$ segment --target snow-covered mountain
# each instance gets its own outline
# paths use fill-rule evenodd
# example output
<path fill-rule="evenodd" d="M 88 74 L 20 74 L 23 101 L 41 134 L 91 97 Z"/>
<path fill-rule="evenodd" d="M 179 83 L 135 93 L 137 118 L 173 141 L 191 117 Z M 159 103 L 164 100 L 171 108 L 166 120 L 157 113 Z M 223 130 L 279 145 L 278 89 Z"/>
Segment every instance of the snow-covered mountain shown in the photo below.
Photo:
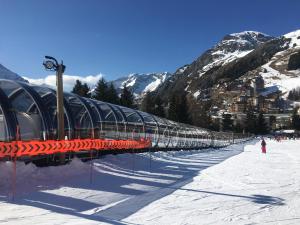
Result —
<path fill-rule="evenodd" d="M 18 80 L 19 81 L 27 82 L 27 81 L 17 74 L 11 71 L 5 67 L 1 64 L 0 65 L 0 79 Z"/>
<path fill-rule="evenodd" d="M 125 77 L 122 77 L 113 81 L 112 82 L 116 89 L 120 92 L 120 91 L 125 85 L 130 88 L 133 92 L 136 97 L 140 96 L 146 93 L 147 92 L 152 92 L 156 90 L 163 82 L 171 76 L 171 73 L 165 72 L 163 73 L 154 73 L 142 74 L 134 73 L 136 74 L 131 74 Z"/>
<path fill-rule="evenodd" d="M 245 31 L 243 32 L 230 34 L 225 36 L 223 39 L 210 49 L 205 52 L 193 62 L 178 69 L 173 76 L 172 76 L 162 85 L 158 89 L 158 94 L 167 102 L 172 93 L 186 91 L 190 94 L 194 95 L 194 97 L 198 97 L 202 89 L 207 89 L 206 84 L 215 82 L 213 81 L 206 81 L 207 74 L 212 73 L 228 64 L 246 56 L 259 46 L 269 41 L 274 39 L 274 37 L 255 31 Z"/>
<path fill-rule="evenodd" d="M 267 35 L 259 32 L 253 31 L 244 31 L 244 32 L 227 35 L 218 43 L 214 47 L 210 49 L 201 56 L 197 61 L 204 65 L 200 68 L 199 68 L 198 72 L 200 76 L 211 69 L 217 66 L 222 66 L 238 58 L 242 58 L 243 57 L 251 52 L 261 44 L 274 38 Z"/>
<path fill-rule="evenodd" d="M 157 93 L 166 103 L 172 94 L 176 92 L 179 93 L 185 91 L 190 95 L 199 100 L 209 98 L 214 92 L 218 92 L 218 86 L 228 83 L 243 76 L 248 77 L 262 75 L 266 82 L 267 86 L 277 85 L 281 89 L 287 91 L 297 86 L 300 86 L 300 29 L 277 38 L 255 31 L 246 31 L 239 33 L 234 33 L 226 36 L 218 43 L 213 47 L 205 52 L 197 59 L 193 62 L 180 68 L 162 85 L 158 88 Z"/>
<path fill-rule="evenodd" d="M 287 93 L 292 89 L 300 86 L 300 30 L 299 30 L 286 34 L 280 37 L 284 39 L 284 48 L 276 53 L 269 61 L 252 72 L 255 72 L 263 77 L 266 83 L 266 86 L 278 86 L 282 91 Z"/>
<path fill-rule="evenodd" d="M 251 52 L 261 44 L 273 39 L 274 37 L 258 32 L 254 31 L 246 31 L 239 33 L 235 33 L 227 35 L 218 43 L 213 47 L 205 52 L 195 61 L 191 64 L 177 70 L 176 74 L 182 74 L 187 69 L 192 66 L 198 67 L 196 72 L 199 78 L 200 77 L 207 72 L 212 69 L 216 67 L 223 66 L 237 59 L 245 56 Z"/>

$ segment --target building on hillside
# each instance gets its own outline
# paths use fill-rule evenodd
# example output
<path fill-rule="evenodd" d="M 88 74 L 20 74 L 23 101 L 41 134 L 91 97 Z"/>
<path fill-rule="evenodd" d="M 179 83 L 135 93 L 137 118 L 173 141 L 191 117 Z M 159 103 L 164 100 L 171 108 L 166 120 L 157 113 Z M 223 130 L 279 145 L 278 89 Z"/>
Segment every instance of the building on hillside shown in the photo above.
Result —
<path fill-rule="evenodd" d="M 240 93 L 233 98 L 233 103 L 229 106 L 229 111 L 233 113 L 245 113 L 247 110 L 252 109 L 257 112 L 270 113 L 277 113 L 284 112 L 288 106 L 282 97 L 283 93 L 279 89 L 277 86 L 265 87 L 263 78 L 260 75 L 253 80 L 248 81 L 244 83 L 244 84 L 240 89 Z M 236 90 L 233 91 L 236 93 Z"/>

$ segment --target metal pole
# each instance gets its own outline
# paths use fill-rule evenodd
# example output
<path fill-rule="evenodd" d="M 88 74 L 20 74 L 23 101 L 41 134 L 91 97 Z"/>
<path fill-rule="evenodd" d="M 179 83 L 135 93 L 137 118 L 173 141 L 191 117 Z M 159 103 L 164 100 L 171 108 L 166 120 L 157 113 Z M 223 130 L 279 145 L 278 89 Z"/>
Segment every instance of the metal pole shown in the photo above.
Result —
<path fill-rule="evenodd" d="M 90 184 L 92 184 L 93 172 L 93 150 L 90 150 Z M 93 128 L 92 130 L 92 139 L 96 138 L 95 137 L 95 133 L 93 132 L 95 132 Z"/>
<path fill-rule="evenodd" d="M 61 62 L 61 64 L 59 64 L 56 72 L 56 76 L 57 94 L 57 120 L 58 140 L 64 140 L 65 136 L 64 129 L 64 113 L 63 94 L 63 78 L 64 66 Z M 61 153 L 60 156 L 60 162 L 62 165 L 65 161 L 65 153 Z"/>
<path fill-rule="evenodd" d="M 16 135 L 16 139 L 17 143 L 16 146 L 16 150 L 13 157 L 13 170 L 12 187 L 12 201 L 16 200 L 15 199 L 16 191 L 16 187 L 17 171 L 17 164 L 16 166 L 17 160 L 17 156 L 19 145 L 20 136 L 20 132 L 19 125 L 17 125 Z"/>

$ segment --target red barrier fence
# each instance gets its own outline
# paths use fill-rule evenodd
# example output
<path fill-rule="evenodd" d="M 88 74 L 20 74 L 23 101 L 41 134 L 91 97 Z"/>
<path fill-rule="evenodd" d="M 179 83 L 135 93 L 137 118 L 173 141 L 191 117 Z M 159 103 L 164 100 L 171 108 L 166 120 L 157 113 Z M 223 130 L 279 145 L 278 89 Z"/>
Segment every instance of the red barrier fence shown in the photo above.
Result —
<path fill-rule="evenodd" d="M 4 142 L 0 142 L 0 158 L 9 157 L 37 156 L 38 155 L 48 155 L 58 153 L 72 152 L 76 152 L 92 150 L 110 150 L 141 149 L 151 147 L 151 141 L 147 139 L 135 140 L 116 140 L 94 139 L 75 139 L 73 140 L 64 140 L 30 141 L 22 141 Z"/>

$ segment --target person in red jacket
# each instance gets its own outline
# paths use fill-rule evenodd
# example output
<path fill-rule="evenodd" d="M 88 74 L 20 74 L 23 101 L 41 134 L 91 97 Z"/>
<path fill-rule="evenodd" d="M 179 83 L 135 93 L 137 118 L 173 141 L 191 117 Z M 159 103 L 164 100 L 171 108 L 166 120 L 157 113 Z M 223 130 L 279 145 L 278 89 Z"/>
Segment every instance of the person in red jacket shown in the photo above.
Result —
<path fill-rule="evenodd" d="M 261 147 L 262 153 L 266 154 L 266 143 L 264 139 L 265 138 L 262 138 Z"/>

